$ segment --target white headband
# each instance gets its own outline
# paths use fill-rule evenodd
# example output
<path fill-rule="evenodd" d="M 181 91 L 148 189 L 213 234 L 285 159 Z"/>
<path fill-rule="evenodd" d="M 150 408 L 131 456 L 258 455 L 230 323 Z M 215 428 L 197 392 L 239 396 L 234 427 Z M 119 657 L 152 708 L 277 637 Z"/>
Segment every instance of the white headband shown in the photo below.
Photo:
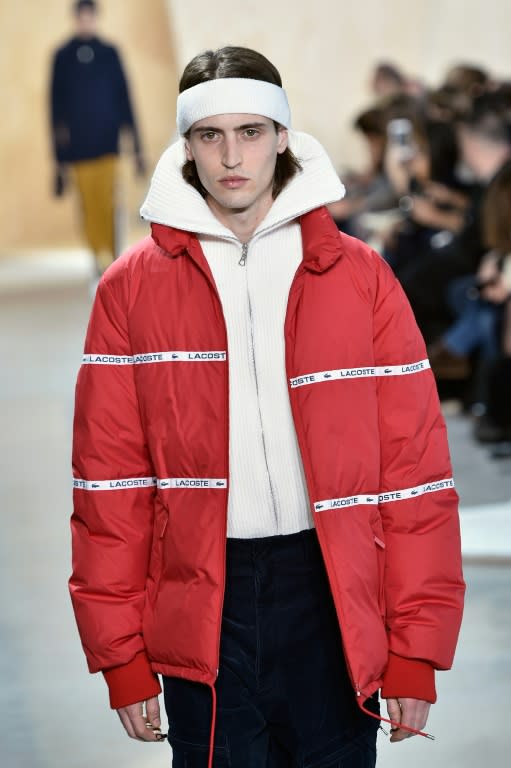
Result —
<path fill-rule="evenodd" d="M 291 122 L 290 109 L 285 91 L 277 85 L 264 81 L 246 78 L 219 78 L 201 83 L 186 90 L 179 94 L 177 101 L 177 126 L 180 134 L 184 135 L 194 123 L 207 117 L 221 114 L 238 113 L 261 115 L 272 119 L 289 129 Z"/>

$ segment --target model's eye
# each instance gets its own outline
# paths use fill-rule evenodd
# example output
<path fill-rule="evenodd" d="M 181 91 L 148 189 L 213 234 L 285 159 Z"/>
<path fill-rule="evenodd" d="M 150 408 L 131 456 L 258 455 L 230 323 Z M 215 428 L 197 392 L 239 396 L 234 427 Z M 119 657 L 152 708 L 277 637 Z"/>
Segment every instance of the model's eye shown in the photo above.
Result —
<path fill-rule="evenodd" d="M 256 129 L 250 128 L 252 129 L 248 129 L 245 131 L 245 135 L 250 138 L 254 137 L 258 135 L 259 135 L 259 131 Z"/>
<path fill-rule="evenodd" d="M 216 139 L 218 135 L 216 132 L 212 131 L 207 131 L 201 134 L 201 139 L 207 141 L 212 141 Z"/>

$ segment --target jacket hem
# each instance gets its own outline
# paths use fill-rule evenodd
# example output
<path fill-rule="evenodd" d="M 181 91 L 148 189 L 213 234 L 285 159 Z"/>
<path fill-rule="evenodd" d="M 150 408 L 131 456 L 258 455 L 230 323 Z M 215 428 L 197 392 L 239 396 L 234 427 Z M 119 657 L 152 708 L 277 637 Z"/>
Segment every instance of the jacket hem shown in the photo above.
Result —
<path fill-rule="evenodd" d="M 151 666 L 153 672 L 164 676 L 182 678 L 194 682 L 202 683 L 213 687 L 217 678 L 216 674 L 210 671 L 203 670 L 199 670 L 189 667 L 178 665 L 165 664 L 152 661 Z"/>

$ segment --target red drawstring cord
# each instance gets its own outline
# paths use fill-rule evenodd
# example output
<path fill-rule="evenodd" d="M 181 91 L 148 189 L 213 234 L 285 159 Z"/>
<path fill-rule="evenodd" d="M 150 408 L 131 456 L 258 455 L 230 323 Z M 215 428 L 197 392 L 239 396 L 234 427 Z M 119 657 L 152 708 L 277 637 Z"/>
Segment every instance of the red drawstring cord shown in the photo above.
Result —
<path fill-rule="evenodd" d="M 359 703 L 360 708 L 367 714 L 376 719 L 380 721 L 384 721 L 392 726 L 397 729 L 402 729 L 408 731 L 413 734 L 422 736 L 431 740 L 435 740 L 435 737 L 429 733 L 418 730 L 406 725 L 381 716 L 376 714 L 372 712 L 368 709 L 361 703 Z"/>
<path fill-rule="evenodd" d="M 208 768 L 213 768 L 214 746 L 215 735 L 217 702 L 216 695 L 216 691 L 214 685 L 211 685 L 212 701 L 212 717 L 211 721 L 210 742 L 209 751 Z"/>
<path fill-rule="evenodd" d="M 370 716 L 379 721 L 385 722 L 397 729 L 402 729 L 414 734 L 419 735 L 431 740 L 436 740 L 433 735 L 381 716 L 376 714 L 365 707 L 363 703 L 359 702 L 360 709 Z M 214 685 L 210 686 L 212 697 L 212 712 L 210 738 L 208 768 L 213 768 L 215 732 L 216 724 L 217 704 L 216 691 Z"/>

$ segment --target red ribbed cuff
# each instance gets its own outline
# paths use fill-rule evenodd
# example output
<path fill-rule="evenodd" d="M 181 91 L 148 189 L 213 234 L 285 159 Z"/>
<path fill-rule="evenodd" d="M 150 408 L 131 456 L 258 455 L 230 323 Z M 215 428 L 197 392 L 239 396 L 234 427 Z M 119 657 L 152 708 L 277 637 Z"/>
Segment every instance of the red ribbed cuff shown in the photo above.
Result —
<path fill-rule="evenodd" d="M 159 694 L 162 690 L 157 676 L 151 669 L 146 653 L 142 651 L 135 656 L 133 660 L 126 664 L 103 671 L 104 677 L 109 689 L 110 705 L 112 709 L 116 709 L 147 700 Z"/>
<path fill-rule="evenodd" d="M 419 660 L 409 659 L 389 652 L 389 659 L 381 692 L 382 698 L 412 698 L 428 702 L 435 703 L 437 698 L 435 686 L 435 672 L 430 663 Z"/>

